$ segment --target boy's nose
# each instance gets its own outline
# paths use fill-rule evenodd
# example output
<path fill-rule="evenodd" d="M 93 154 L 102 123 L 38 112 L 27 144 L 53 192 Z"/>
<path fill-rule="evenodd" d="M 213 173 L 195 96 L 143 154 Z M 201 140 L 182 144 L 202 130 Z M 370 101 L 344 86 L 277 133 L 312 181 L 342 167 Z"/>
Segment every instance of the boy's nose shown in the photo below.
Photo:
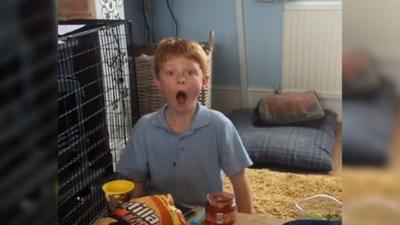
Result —
<path fill-rule="evenodd" d="M 183 73 L 179 73 L 177 79 L 177 83 L 180 84 L 184 84 L 186 80 L 185 75 Z"/>

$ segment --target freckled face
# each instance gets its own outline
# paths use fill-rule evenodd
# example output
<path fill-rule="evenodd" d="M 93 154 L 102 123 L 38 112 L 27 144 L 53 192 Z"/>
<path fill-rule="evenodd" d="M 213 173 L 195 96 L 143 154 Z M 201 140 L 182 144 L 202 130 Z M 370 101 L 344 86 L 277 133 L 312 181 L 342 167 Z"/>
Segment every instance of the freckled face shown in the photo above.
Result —
<path fill-rule="evenodd" d="M 205 74 L 203 74 L 199 64 L 195 61 L 184 57 L 172 57 L 163 64 L 156 80 L 156 84 L 159 89 L 168 102 L 168 107 L 177 112 L 182 113 L 190 111 L 196 106 L 198 97 L 201 91 L 202 86 L 207 84 L 208 80 Z"/>

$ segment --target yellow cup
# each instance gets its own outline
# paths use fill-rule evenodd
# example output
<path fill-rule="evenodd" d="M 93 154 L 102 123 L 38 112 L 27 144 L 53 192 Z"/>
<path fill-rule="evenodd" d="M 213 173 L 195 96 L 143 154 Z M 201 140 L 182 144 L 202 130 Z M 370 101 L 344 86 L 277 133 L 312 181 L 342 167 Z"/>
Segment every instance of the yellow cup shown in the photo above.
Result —
<path fill-rule="evenodd" d="M 104 184 L 102 188 L 105 194 L 105 197 L 107 202 L 107 206 L 109 211 L 112 212 L 119 206 L 125 202 L 129 201 L 131 197 L 131 193 L 135 186 L 133 182 L 126 180 L 114 180 Z"/>

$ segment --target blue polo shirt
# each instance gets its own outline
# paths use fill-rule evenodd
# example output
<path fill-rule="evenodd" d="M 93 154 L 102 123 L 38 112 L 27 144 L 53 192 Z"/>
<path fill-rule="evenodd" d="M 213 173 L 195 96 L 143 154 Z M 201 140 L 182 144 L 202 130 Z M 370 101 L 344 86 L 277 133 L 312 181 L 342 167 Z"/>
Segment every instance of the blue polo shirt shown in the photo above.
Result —
<path fill-rule="evenodd" d="M 171 193 L 176 202 L 194 205 L 204 206 L 207 193 L 222 192 L 222 178 L 221 169 L 227 176 L 231 176 L 243 169 L 249 167 L 252 163 L 232 122 L 221 113 L 198 104 L 192 124 L 185 134 L 177 134 L 168 127 L 165 116 L 166 105 L 156 112 L 145 115 L 136 123 L 126 148 L 123 152 L 117 166 L 117 171 L 136 181 L 146 182 L 146 194 L 160 194 Z"/>

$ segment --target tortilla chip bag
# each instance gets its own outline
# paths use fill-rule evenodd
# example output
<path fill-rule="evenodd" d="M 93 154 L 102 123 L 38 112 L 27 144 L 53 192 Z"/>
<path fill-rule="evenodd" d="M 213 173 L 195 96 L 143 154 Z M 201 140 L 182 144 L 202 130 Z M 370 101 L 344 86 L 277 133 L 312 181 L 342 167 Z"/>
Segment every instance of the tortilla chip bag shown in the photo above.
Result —
<path fill-rule="evenodd" d="M 95 225 L 183 225 L 187 224 L 181 211 L 175 207 L 173 199 L 171 195 L 167 194 L 168 195 L 154 195 L 136 198 L 124 203 L 119 207 L 108 217 L 102 218 L 95 223 Z"/>

